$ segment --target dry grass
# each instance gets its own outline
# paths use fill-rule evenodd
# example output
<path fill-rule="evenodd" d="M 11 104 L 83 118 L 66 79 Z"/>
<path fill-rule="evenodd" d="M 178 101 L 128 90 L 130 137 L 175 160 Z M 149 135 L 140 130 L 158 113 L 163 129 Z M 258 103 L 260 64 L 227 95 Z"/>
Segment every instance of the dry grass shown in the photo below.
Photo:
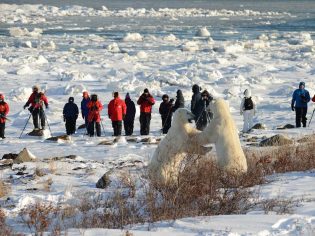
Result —
<path fill-rule="evenodd" d="M 6 217 L 4 212 L 0 207 L 0 236 L 8 236 L 13 235 L 13 231 L 12 230 L 6 223 Z"/>
<path fill-rule="evenodd" d="M 0 198 L 4 197 L 10 194 L 11 190 L 11 186 L 10 184 L 5 182 L 2 180 L 0 180 Z"/>

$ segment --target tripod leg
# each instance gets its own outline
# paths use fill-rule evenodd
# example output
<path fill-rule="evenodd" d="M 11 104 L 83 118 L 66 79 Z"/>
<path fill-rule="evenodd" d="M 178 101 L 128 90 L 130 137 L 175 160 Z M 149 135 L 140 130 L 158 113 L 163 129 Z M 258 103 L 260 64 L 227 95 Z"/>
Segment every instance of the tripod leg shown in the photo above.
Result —
<path fill-rule="evenodd" d="M 315 109 L 314 109 L 312 113 L 312 115 L 309 122 L 308 127 L 309 127 L 311 122 L 314 115 Z"/>
<path fill-rule="evenodd" d="M 31 113 L 25 124 L 25 125 L 19 137 L 19 139 L 20 139 L 29 121 L 31 116 L 32 116 L 32 113 Z"/>

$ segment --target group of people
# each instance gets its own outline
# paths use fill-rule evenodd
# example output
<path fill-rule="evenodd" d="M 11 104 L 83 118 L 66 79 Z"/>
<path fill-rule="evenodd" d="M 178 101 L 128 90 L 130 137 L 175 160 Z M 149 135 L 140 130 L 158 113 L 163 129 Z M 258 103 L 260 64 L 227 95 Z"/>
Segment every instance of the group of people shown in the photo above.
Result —
<path fill-rule="evenodd" d="M 131 99 L 129 93 L 126 94 L 125 99 L 121 99 L 118 92 L 113 92 L 113 98 L 108 105 L 108 116 L 111 120 L 114 133 L 114 137 L 122 135 L 122 128 L 124 125 L 125 135 L 128 136 L 133 134 L 134 122 L 136 111 L 135 103 Z M 88 91 L 84 91 L 81 103 L 81 113 L 85 123 L 85 127 L 89 136 L 94 136 L 96 129 L 96 135 L 101 137 L 101 113 L 103 106 L 96 94 L 89 95 Z M 206 108 L 213 99 L 213 96 L 206 90 L 201 91 L 201 87 L 195 84 L 192 87 L 191 111 L 195 117 L 196 129 L 203 130 L 211 120 L 213 114 L 209 111 Z M 39 91 L 39 86 L 32 86 L 32 93 L 23 108 L 29 110 L 33 119 L 34 130 L 44 130 L 46 125 L 47 119 L 45 114 L 44 107 L 48 110 L 48 100 L 44 93 Z M 170 128 L 173 114 L 177 109 L 185 107 L 185 100 L 181 89 L 177 90 L 176 100 L 170 99 L 168 94 L 164 94 L 159 108 L 159 112 L 161 116 L 163 134 L 166 134 Z M 299 82 L 299 88 L 295 90 L 292 96 L 291 107 L 292 111 L 295 111 L 296 117 L 295 122 L 297 128 L 302 126 L 306 127 L 307 104 L 311 99 L 309 92 L 305 88 L 305 82 Z M 148 135 L 150 132 L 150 125 L 152 108 L 155 103 L 155 100 L 146 87 L 136 103 L 140 106 L 140 135 Z M 240 113 L 244 118 L 243 132 L 246 133 L 253 127 L 253 118 L 256 112 L 256 103 L 252 97 L 250 89 L 246 89 L 240 107 Z M 76 130 L 76 124 L 79 114 L 79 108 L 74 102 L 74 97 L 69 97 L 68 102 L 64 105 L 63 112 L 63 117 L 65 124 L 67 134 L 70 135 L 74 134 Z M 9 106 L 4 100 L 4 95 L 0 93 L 0 138 L 5 139 L 5 124 L 8 119 L 7 116 L 9 112 Z M 311 101 L 315 102 L 315 94 Z"/>

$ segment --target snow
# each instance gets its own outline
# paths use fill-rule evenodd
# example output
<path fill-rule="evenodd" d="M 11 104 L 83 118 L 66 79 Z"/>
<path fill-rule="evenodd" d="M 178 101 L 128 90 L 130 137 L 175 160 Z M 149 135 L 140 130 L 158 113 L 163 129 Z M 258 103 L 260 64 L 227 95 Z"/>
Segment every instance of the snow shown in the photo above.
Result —
<path fill-rule="evenodd" d="M 189 110 L 191 95 L 191 86 L 196 83 L 216 97 L 227 99 L 238 128 L 242 129 L 242 118 L 239 114 L 239 106 L 245 89 L 250 88 L 257 103 L 255 122 L 266 123 L 267 130 L 256 130 L 250 135 L 262 137 L 282 133 L 294 138 L 315 133 L 315 120 L 308 128 L 276 131 L 275 127 L 290 123 L 294 124 L 295 115 L 290 109 L 291 94 L 302 79 L 313 97 L 315 91 L 314 71 L 315 63 L 314 30 L 303 26 L 302 31 L 268 29 L 283 22 L 297 23 L 297 16 L 289 12 L 263 9 L 253 10 L 243 7 L 230 11 L 226 5 L 221 9 L 211 9 L 192 7 L 135 8 L 125 3 L 122 8 L 101 7 L 97 8 L 71 5 L 66 6 L 0 4 L 0 20 L 4 33 L 0 34 L 0 60 L 1 90 L 5 95 L 11 109 L 8 117 L 11 121 L 6 124 L 6 139 L 0 141 L 0 157 L 6 153 L 19 153 L 25 148 L 36 157 L 39 161 L 12 165 L 15 169 L 25 166 L 30 175 L 39 167 L 49 174 L 40 179 L 17 176 L 15 171 L 10 169 L 0 170 L 1 179 L 12 179 L 13 185 L 9 200 L 1 197 L 0 206 L 4 208 L 10 223 L 20 228 L 16 215 L 22 208 L 39 199 L 54 204 L 75 202 L 79 196 L 86 192 L 96 192 L 95 183 L 107 171 L 122 167 L 129 169 L 136 162 L 138 170 L 143 171 L 156 147 L 152 142 L 160 138 L 161 121 L 158 109 L 163 94 L 167 93 L 171 98 L 175 98 L 177 89 L 182 89 Z M 246 236 L 293 235 L 314 235 L 315 223 L 315 209 L 314 170 L 301 172 L 270 175 L 270 182 L 258 187 L 264 199 L 282 198 L 306 199 L 289 213 L 284 215 L 252 210 L 245 215 L 204 216 L 130 226 L 128 230 L 134 235 L 238 235 Z M 127 137 L 122 137 L 112 145 L 97 145 L 103 141 L 113 142 L 111 123 L 107 115 L 107 105 L 112 98 L 112 91 L 119 91 L 123 99 L 128 91 L 135 103 L 144 88 L 148 88 L 157 101 L 153 108 L 150 137 L 152 143 L 142 143 L 139 134 L 139 105 L 135 120 L 135 142 L 130 142 Z M 49 142 L 45 138 L 66 133 L 61 112 L 70 95 L 79 107 L 83 91 L 97 94 L 104 105 L 102 113 L 102 137 L 86 137 L 84 129 L 80 130 L 67 141 Z M 33 84 L 38 84 L 48 97 L 50 109 L 45 110 L 52 133 L 47 128 L 43 137 L 32 137 L 25 135 L 33 129 L 32 118 L 26 123 L 30 114 L 23 106 L 31 93 Z M 68 235 L 101 235 L 121 235 L 127 230 L 99 229 L 69 229 Z M 52 179 L 50 192 L 43 191 L 41 181 Z M 53 157 L 76 155 L 74 160 L 50 161 Z M 308 118 L 315 107 L 312 102 L 309 106 Z M 80 115 L 76 125 L 84 124 Z M 19 137 L 25 124 L 26 128 L 20 140 Z M 251 28 L 244 27 L 243 22 L 250 24 Z M 35 186 L 39 191 L 28 191 Z"/>

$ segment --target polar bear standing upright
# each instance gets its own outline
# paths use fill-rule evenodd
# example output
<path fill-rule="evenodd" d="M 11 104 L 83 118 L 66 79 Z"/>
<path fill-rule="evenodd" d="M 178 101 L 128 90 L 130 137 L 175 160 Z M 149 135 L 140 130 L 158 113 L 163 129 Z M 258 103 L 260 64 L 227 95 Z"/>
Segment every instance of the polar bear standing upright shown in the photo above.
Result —
<path fill-rule="evenodd" d="M 174 114 L 171 127 L 167 134 L 164 138 L 159 144 L 154 153 L 148 166 L 149 176 L 150 174 L 151 178 L 160 183 L 165 184 L 173 185 L 177 183 L 180 166 L 181 162 L 187 154 L 192 153 L 198 153 L 204 150 L 202 146 L 196 145 L 192 145 L 191 139 L 201 132 L 194 128 L 189 124 L 188 119 L 193 119 L 194 116 L 189 110 L 182 108 L 176 110 Z"/>
<path fill-rule="evenodd" d="M 235 123 L 230 113 L 228 104 L 222 99 L 218 99 L 211 101 L 208 107 L 213 113 L 214 116 L 209 125 L 205 129 L 202 133 L 196 135 L 196 139 L 194 141 L 202 145 L 212 143 L 216 144 L 215 145 L 217 156 L 217 160 L 220 167 L 228 171 L 247 172 L 247 163 L 246 158 L 242 149 Z"/>

